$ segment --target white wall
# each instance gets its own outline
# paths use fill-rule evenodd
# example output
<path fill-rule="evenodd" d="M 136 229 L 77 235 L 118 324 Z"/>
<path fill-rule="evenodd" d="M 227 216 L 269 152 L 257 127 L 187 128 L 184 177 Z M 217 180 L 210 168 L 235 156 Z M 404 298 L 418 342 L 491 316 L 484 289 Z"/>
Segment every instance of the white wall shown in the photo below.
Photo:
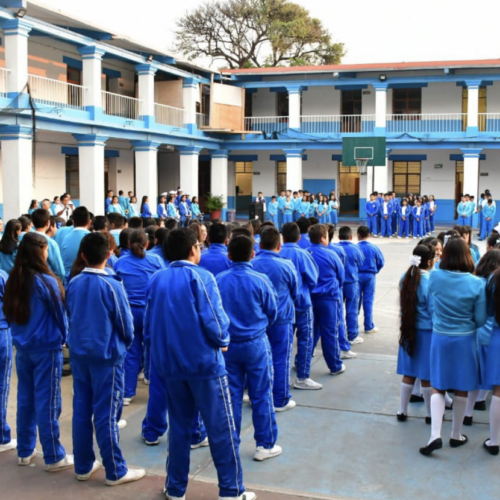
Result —
<path fill-rule="evenodd" d="M 341 92 L 332 86 L 327 86 L 323 87 L 310 87 L 309 90 L 302 92 L 302 115 L 339 115 L 341 111 L 340 103 L 341 97 Z"/>
<path fill-rule="evenodd" d="M 486 160 L 480 162 L 480 173 L 488 173 L 488 176 L 479 176 L 479 193 L 483 192 L 488 188 L 492 193 L 494 199 L 498 201 L 500 198 L 500 171 L 499 167 L 500 163 L 500 150 L 483 150 L 483 153 L 486 154 Z"/>
<path fill-rule="evenodd" d="M 426 87 L 422 88 L 422 114 L 439 113 L 462 113 L 462 87 L 457 86 L 455 82 L 448 82 L 446 83 L 431 83 Z"/>
<path fill-rule="evenodd" d="M 252 105 L 252 112 L 254 117 L 261 116 L 276 116 L 276 93 L 272 92 L 268 89 L 257 89 L 259 90 L 255 93 L 248 94 L 251 96 L 253 104 Z"/>
<path fill-rule="evenodd" d="M 407 154 L 420 154 L 425 153 L 428 159 L 422 162 L 421 185 L 421 194 L 433 195 L 438 199 L 446 199 L 455 200 L 455 180 L 456 162 L 449 159 L 451 154 L 460 154 L 462 151 L 454 150 L 430 150 L 426 151 L 418 150 Z M 443 168 L 436 169 L 433 165 L 442 164 Z M 398 155 L 398 152 L 393 153 Z"/>
<path fill-rule="evenodd" d="M 487 86 L 486 94 L 487 98 L 487 110 L 486 108 L 487 113 L 500 113 L 500 81 L 494 81 L 493 85 Z"/>

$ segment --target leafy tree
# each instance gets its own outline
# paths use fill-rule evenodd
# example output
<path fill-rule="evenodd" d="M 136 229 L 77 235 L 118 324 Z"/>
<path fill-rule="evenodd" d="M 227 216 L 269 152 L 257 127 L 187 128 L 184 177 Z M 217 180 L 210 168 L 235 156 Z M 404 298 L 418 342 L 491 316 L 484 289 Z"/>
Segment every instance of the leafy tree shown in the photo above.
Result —
<path fill-rule="evenodd" d="M 338 64 L 344 54 L 344 44 L 332 42 L 330 34 L 319 19 L 312 18 L 306 9 L 287 0 L 209 0 L 193 11 L 185 14 L 177 23 L 177 44 L 175 49 L 191 59 L 206 57 L 224 61 L 231 69 L 240 68 L 274 66 L 298 66 L 320 64 Z"/>

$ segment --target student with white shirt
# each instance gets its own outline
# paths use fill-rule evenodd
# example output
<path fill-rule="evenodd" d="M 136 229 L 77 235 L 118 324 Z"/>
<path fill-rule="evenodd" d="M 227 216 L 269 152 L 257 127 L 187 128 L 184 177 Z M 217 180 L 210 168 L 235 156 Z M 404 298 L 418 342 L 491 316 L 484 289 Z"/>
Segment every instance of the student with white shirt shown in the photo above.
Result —
<path fill-rule="evenodd" d="M 421 205 L 421 199 L 415 199 L 415 205 L 413 208 L 413 239 L 419 239 L 423 237 L 423 226 L 424 218 L 423 209 Z"/>
<path fill-rule="evenodd" d="M 399 209 L 399 229 L 398 238 L 402 238 L 404 233 L 404 237 L 407 238 L 409 237 L 410 219 L 411 207 L 408 206 L 408 200 L 404 198 L 401 202 Z"/>
<path fill-rule="evenodd" d="M 66 221 L 72 216 L 74 210 L 74 206 L 68 193 L 64 193 L 60 198 L 59 204 L 56 204 L 54 211 L 54 216 L 60 217 Z"/>

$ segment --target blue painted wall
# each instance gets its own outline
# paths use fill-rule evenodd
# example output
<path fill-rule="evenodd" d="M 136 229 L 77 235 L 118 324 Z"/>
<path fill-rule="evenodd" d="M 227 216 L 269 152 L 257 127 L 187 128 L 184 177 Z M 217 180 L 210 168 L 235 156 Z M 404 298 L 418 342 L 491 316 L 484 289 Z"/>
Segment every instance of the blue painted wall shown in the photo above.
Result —
<path fill-rule="evenodd" d="M 336 186 L 336 181 L 331 179 L 303 179 L 303 190 L 305 190 L 315 194 L 321 192 L 324 194 L 329 194 L 331 190 L 335 190 Z"/>

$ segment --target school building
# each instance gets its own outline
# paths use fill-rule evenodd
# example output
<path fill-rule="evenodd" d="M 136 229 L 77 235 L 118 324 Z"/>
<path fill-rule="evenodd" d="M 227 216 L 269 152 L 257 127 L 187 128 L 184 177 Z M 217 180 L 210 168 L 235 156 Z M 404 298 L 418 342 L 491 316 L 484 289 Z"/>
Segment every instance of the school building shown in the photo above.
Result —
<path fill-rule="evenodd" d="M 144 194 L 155 200 L 158 193 L 178 188 L 201 198 L 207 192 L 225 196 L 227 207 L 246 212 L 250 200 L 261 190 L 267 198 L 283 189 L 337 192 L 341 202 L 340 216 L 364 217 L 365 200 L 372 190 L 435 195 L 438 206 L 437 222 L 453 222 L 459 193 L 466 192 L 476 195 L 489 188 L 495 196 L 500 192 L 500 60 L 368 64 L 214 71 L 175 57 L 171 54 L 49 8 L 36 1 L 0 0 L 0 193 L 0 211 L 7 220 L 27 211 L 30 201 L 69 192 L 75 201 L 102 215 L 106 189 L 134 191 L 139 201 Z M 386 137 L 386 166 L 371 167 L 361 176 L 355 167 L 342 166 L 342 138 L 375 136 Z"/>

